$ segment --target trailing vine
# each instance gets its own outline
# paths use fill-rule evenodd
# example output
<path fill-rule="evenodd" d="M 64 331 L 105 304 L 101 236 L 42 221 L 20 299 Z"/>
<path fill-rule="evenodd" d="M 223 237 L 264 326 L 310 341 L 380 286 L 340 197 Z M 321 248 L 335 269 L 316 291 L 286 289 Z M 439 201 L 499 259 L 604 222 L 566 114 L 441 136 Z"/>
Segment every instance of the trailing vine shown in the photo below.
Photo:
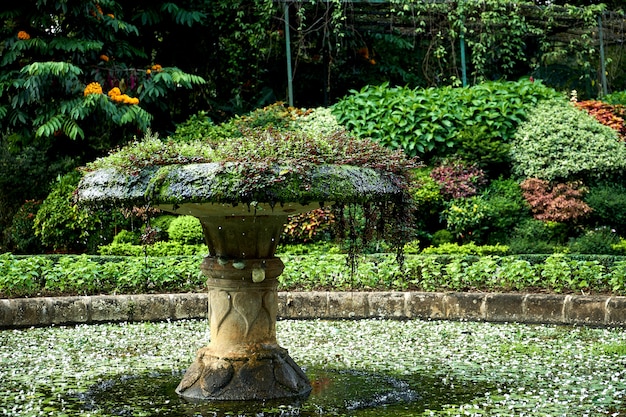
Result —
<path fill-rule="evenodd" d="M 295 39 L 297 59 L 304 63 L 325 65 L 328 90 L 341 82 L 350 84 L 349 77 L 361 77 L 364 84 L 386 80 L 397 85 L 428 86 L 448 84 L 460 85 L 462 80 L 460 40 L 465 42 L 468 82 L 474 83 L 496 79 L 513 79 L 543 69 L 564 63 L 583 77 L 590 79 L 598 63 L 597 36 L 598 17 L 607 9 L 603 4 L 580 6 L 548 4 L 541 6 L 530 0 L 515 2 L 500 0 L 425 2 L 412 0 L 392 0 L 384 3 L 368 4 L 348 2 L 325 2 L 325 9 L 318 3 L 301 1 L 293 2 L 297 10 L 298 21 Z"/>

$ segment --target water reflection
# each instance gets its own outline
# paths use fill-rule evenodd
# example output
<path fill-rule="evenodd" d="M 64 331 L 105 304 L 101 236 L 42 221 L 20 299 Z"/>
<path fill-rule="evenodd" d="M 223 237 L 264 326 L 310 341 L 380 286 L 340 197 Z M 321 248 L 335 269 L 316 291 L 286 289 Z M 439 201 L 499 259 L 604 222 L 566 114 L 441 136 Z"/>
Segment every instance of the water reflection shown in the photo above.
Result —
<path fill-rule="evenodd" d="M 123 375 L 98 382 L 85 392 L 78 393 L 67 399 L 65 403 L 78 411 L 98 411 L 100 415 L 115 416 L 184 416 L 205 417 L 209 416 L 274 417 L 352 416 L 359 417 L 388 416 L 398 417 L 415 415 L 427 410 L 439 409 L 446 404 L 463 403 L 488 391 L 487 387 L 478 385 L 454 384 L 459 389 L 451 390 L 449 385 L 422 375 L 411 375 L 401 378 L 359 370 L 306 369 L 314 388 L 308 399 L 285 403 L 280 401 L 268 402 L 234 402 L 190 403 L 181 398 L 173 391 L 183 375 L 182 371 L 169 374 L 159 373 L 148 373 L 140 375 Z"/>

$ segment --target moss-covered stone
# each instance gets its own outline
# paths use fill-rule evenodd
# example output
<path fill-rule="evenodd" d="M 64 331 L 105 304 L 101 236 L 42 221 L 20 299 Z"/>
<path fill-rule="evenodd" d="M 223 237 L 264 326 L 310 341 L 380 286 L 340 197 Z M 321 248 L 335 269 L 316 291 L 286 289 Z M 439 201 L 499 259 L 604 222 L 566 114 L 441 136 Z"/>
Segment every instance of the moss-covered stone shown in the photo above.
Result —
<path fill-rule="evenodd" d="M 119 169 L 106 168 L 87 173 L 78 187 L 78 200 L 84 204 L 100 206 L 132 206 L 192 203 L 257 203 L 279 204 L 291 202 L 306 204 L 311 202 L 356 203 L 385 201 L 401 195 L 404 191 L 399 178 L 391 174 L 378 172 L 373 169 L 346 165 L 321 165 L 312 167 L 307 173 L 293 173 L 285 166 L 277 165 L 267 172 L 254 172 L 255 167 L 234 164 L 203 163 L 183 165 L 170 165 L 162 167 L 146 167 L 132 174 Z M 259 183 L 250 182 L 251 177 Z"/>

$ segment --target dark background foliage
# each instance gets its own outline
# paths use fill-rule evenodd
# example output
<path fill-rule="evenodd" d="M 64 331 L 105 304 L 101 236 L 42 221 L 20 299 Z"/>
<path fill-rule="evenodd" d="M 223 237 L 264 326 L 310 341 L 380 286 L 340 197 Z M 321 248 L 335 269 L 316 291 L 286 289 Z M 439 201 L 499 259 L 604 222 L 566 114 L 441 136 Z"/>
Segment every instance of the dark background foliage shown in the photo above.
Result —
<path fill-rule="evenodd" d="M 207 120 L 217 123 L 279 100 L 287 100 L 286 38 L 284 4 L 268 0 L 190 0 L 156 1 L 75 0 L 63 1 L 27 0 L 0 5 L 0 211 L 1 251 L 16 247 L 9 243 L 13 216 L 27 201 L 42 201 L 62 175 L 150 130 L 167 137 L 177 126 L 202 110 Z M 323 2 L 289 1 L 295 104 L 302 107 L 334 104 L 354 89 L 385 83 L 408 88 L 471 85 L 491 80 L 511 80 L 534 77 L 559 90 L 577 89 L 581 98 L 595 98 L 601 93 L 597 17 L 603 15 L 609 93 L 626 89 L 622 1 L 615 0 L 599 5 L 592 1 L 560 2 L 486 0 L 474 2 L 426 2 L 357 3 L 334 1 Z M 482 164 L 491 164 L 492 174 L 501 173 L 505 150 L 497 140 L 481 140 L 487 133 L 479 127 L 466 126 L 457 138 L 456 147 L 470 160 L 472 152 L 481 151 Z M 114 87 L 139 100 L 139 105 L 118 105 L 106 99 L 105 94 Z M 95 80 L 104 88 L 102 100 L 82 95 L 86 86 Z M 462 80 L 461 33 L 465 44 L 467 80 Z"/>

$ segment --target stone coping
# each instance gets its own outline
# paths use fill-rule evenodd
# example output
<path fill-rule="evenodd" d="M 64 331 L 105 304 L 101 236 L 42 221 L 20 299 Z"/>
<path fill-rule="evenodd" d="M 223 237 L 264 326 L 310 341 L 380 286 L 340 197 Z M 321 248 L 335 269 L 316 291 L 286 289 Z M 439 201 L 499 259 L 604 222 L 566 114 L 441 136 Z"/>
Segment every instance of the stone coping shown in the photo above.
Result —
<path fill-rule="evenodd" d="M 371 318 L 457 320 L 599 326 L 626 327 L 626 297 L 615 296 L 501 293 L 383 292 L 278 292 L 278 319 L 360 319 Z M 207 318 L 208 298 L 206 293 L 183 293 L 176 294 L 110 295 L 0 299 L 0 329 L 58 325 L 91 324 L 109 322 L 157 321 Z"/>

